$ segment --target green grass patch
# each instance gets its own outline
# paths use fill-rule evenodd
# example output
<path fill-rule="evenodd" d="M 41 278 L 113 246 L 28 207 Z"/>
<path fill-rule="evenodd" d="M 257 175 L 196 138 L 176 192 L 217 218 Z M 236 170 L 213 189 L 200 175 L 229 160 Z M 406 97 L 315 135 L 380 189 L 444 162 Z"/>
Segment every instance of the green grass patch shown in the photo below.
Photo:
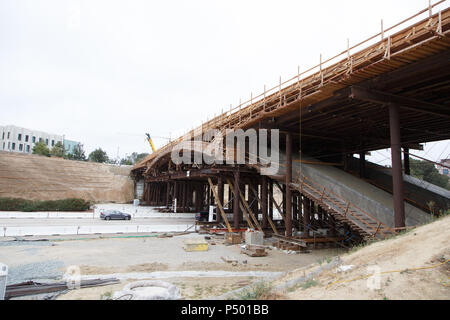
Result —
<path fill-rule="evenodd" d="M 59 200 L 46 200 L 42 201 L 38 200 L 29 200 L 18 198 L 0 198 L 0 211 L 20 211 L 24 212 L 45 211 L 84 211 L 89 210 L 90 204 L 89 202 L 82 199 L 72 198 L 65 199 Z"/>
<path fill-rule="evenodd" d="M 245 289 L 236 295 L 235 299 L 240 300 L 260 300 L 267 299 L 272 295 L 273 287 L 269 284 L 265 282 L 259 282 Z"/>
<path fill-rule="evenodd" d="M 317 281 L 313 279 L 310 279 L 304 283 L 303 283 L 299 286 L 304 290 L 308 289 L 308 288 L 318 285 L 318 282 Z"/>

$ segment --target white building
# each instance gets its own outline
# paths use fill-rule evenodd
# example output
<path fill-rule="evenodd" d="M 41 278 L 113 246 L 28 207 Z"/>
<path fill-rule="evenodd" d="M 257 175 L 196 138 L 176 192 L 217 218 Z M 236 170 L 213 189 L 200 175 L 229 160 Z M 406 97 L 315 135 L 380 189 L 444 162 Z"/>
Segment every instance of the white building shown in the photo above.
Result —
<path fill-rule="evenodd" d="M 3 151 L 26 153 L 31 154 L 34 146 L 37 142 L 42 141 L 51 149 L 58 141 L 64 144 L 64 136 L 24 128 L 11 125 L 5 126 L 0 126 L 0 150 Z"/>

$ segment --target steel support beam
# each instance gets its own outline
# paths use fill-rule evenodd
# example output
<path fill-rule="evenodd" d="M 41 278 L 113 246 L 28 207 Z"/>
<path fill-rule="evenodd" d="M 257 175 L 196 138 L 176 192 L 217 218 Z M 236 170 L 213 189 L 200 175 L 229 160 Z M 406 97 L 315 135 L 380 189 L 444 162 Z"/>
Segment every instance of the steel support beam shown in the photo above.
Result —
<path fill-rule="evenodd" d="M 365 101 L 381 104 L 396 104 L 402 108 L 424 113 L 435 115 L 442 117 L 449 118 L 450 120 L 450 112 L 446 106 L 427 102 L 411 98 L 388 93 L 376 90 L 373 90 L 357 86 L 352 86 L 348 89 L 349 91 L 349 98 Z"/>
<path fill-rule="evenodd" d="M 394 213 L 395 228 L 400 228 L 405 227 L 405 218 L 404 195 L 404 186 L 402 173 L 401 150 L 400 121 L 399 108 L 400 107 L 394 104 L 389 104 L 390 133 L 391 143 L 392 176 L 393 180 Z"/>
<path fill-rule="evenodd" d="M 403 154 L 404 160 L 404 171 L 406 175 L 410 175 L 410 166 L 409 149 L 407 148 L 402 149 L 404 150 Z"/>

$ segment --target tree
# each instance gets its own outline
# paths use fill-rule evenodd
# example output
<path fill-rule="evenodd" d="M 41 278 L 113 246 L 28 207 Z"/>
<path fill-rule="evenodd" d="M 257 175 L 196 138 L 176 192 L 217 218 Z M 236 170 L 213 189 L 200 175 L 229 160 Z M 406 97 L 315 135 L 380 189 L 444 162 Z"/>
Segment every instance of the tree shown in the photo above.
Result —
<path fill-rule="evenodd" d="M 120 165 L 133 165 L 133 163 L 130 158 L 131 157 L 126 157 L 128 158 L 122 158 L 120 161 Z"/>
<path fill-rule="evenodd" d="M 57 142 L 53 147 L 50 152 L 52 156 L 60 157 L 64 157 L 66 153 L 66 151 L 62 143 L 61 142 Z"/>
<path fill-rule="evenodd" d="M 66 155 L 67 159 L 73 160 L 86 161 L 85 151 L 84 150 L 83 145 L 79 143 L 74 147 L 73 152 Z"/>
<path fill-rule="evenodd" d="M 148 153 L 141 153 L 139 154 L 138 154 L 135 160 L 135 163 L 139 162 L 149 155 Z"/>
<path fill-rule="evenodd" d="M 32 150 L 33 155 L 34 154 L 50 157 L 50 151 L 48 147 L 43 141 L 38 141 L 40 142 L 36 143 Z"/>
<path fill-rule="evenodd" d="M 138 154 L 137 152 L 133 152 L 131 155 L 121 159 L 120 162 L 121 165 L 133 165 L 138 162 L 145 158 L 147 155 L 148 157 L 148 153 L 144 153 Z"/>
<path fill-rule="evenodd" d="M 411 175 L 417 178 L 428 182 L 435 185 L 439 186 L 443 188 L 449 188 L 448 183 L 449 185 L 449 179 L 446 175 L 441 175 L 432 163 L 426 161 L 422 161 L 413 159 L 410 159 L 410 163 Z"/>
<path fill-rule="evenodd" d="M 91 161 L 99 163 L 103 163 L 108 162 L 109 159 L 108 158 L 107 153 L 100 148 L 97 149 L 90 153 L 88 157 L 89 161 Z"/>

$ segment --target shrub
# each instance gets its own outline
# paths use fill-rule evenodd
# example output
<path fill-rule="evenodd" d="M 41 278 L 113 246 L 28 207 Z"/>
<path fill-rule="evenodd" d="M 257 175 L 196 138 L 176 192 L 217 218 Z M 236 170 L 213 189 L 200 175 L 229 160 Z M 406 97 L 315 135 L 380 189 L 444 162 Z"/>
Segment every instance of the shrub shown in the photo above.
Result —
<path fill-rule="evenodd" d="M 89 202 L 82 199 L 73 198 L 58 200 L 47 200 L 43 201 L 35 200 L 29 200 L 17 198 L 0 198 L 0 211 L 21 211 L 25 212 L 40 211 L 83 211 L 88 210 L 90 206 Z"/>

